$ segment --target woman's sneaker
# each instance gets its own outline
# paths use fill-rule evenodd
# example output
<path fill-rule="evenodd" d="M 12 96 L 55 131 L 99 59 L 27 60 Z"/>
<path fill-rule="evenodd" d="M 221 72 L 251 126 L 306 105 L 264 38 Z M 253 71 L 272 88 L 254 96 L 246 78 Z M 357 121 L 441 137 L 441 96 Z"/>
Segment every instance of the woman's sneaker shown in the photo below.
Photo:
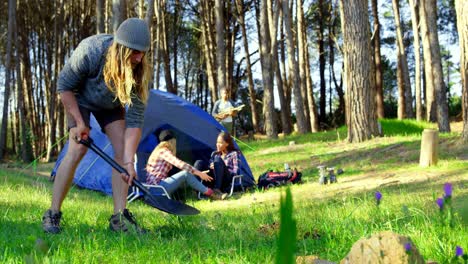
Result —
<path fill-rule="evenodd" d="M 227 193 L 223 193 L 218 189 L 213 189 L 213 193 L 211 194 L 210 198 L 214 200 L 222 200 L 226 199 L 227 195 Z"/>
<path fill-rule="evenodd" d="M 146 230 L 139 226 L 138 225 L 135 218 L 134 218 L 133 214 L 130 213 L 128 209 L 124 209 L 124 211 L 116 214 L 112 215 L 109 221 L 109 227 L 112 231 L 121 232 L 125 232 L 132 231 L 138 234 L 142 234 L 147 233 L 147 230 Z"/>
<path fill-rule="evenodd" d="M 44 231 L 48 233 L 56 234 L 61 232 L 60 221 L 62 216 L 62 212 L 55 212 L 50 209 L 44 213 L 44 214 L 42 218 L 42 226 Z"/>

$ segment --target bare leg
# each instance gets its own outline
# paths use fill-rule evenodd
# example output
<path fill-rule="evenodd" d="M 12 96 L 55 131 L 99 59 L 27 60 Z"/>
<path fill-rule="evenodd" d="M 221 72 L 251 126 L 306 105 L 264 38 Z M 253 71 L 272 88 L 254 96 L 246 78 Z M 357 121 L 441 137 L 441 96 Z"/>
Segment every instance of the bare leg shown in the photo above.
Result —
<path fill-rule="evenodd" d="M 116 162 L 122 165 L 123 159 L 124 147 L 125 120 L 117 120 L 107 125 L 105 128 L 106 133 L 111 142 L 115 153 L 114 158 Z M 112 186 L 113 194 L 114 210 L 114 214 L 121 212 L 126 208 L 126 198 L 128 194 L 128 183 L 124 182 L 120 175 L 117 171 L 113 169 L 112 172 Z"/>
<path fill-rule="evenodd" d="M 64 158 L 58 168 L 57 171 L 54 182 L 52 199 L 51 210 L 57 212 L 61 210 L 62 203 L 70 188 L 71 183 L 73 179 L 77 166 L 85 154 L 86 154 L 87 148 L 84 146 L 75 142 L 71 136 L 74 133 L 70 133 L 68 149 L 66 154 Z"/>

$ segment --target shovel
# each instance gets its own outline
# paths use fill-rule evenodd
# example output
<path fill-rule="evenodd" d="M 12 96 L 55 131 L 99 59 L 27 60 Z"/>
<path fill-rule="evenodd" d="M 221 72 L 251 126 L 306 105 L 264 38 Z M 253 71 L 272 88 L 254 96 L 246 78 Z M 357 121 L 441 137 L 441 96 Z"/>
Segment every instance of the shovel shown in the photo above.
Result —
<path fill-rule="evenodd" d="M 170 199 L 164 196 L 157 196 L 152 194 L 141 182 L 134 178 L 133 181 L 133 185 L 143 192 L 144 197 L 144 202 L 149 205 L 164 212 L 180 216 L 195 215 L 201 212 L 195 208 L 178 201 Z M 128 175 L 128 172 L 114 160 L 97 146 L 89 136 L 87 140 L 80 139 L 79 143 L 80 143 L 86 146 L 107 162 L 111 166 L 120 173 L 124 173 Z"/>

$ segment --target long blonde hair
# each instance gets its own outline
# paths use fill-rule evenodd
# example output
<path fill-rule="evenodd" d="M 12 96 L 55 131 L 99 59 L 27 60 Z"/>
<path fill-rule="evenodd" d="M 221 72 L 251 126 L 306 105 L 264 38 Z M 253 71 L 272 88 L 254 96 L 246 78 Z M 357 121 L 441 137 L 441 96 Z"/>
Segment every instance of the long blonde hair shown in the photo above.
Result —
<path fill-rule="evenodd" d="M 176 152 L 176 139 L 174 138 L 167 141 L 163 141 L 158 144 L 155 150 L 159 150 L 163 148 L 165 148 L 169 149 L 175 156 Z"/>
<path fill-rule="evenodd" d="M 151 68 L 147 60 L 148 52 L 143 56 L 142 61 L 134 68 L 133 68 L 130 60 L 133 50 L 117 43 L 115 40 L 109 48 L 106 57 L 106 62 L 104 68 L 104 79 L 108 89 L 114 93 L 116 97 L 121 103 L 124 106 L 133 104 L 132 103 L 131 97 L 137 96 L 145 105 L 148 97 L 148 85 L 151 73 Z"/>

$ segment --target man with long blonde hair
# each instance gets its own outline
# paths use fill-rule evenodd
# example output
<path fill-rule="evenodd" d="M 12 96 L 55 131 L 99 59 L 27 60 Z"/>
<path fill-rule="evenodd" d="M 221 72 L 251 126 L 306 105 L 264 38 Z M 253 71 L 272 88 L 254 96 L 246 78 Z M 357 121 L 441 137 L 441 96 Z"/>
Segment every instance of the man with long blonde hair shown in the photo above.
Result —
<path fill-rule="evenodd" d="M 129 18 L 122 23 L 114 35 L 100 34 L 86 38 L 80 43 L 71 56 L 60 73 L 57 85 L 61 101 L 65 108 L 69 130 L 69 143 L 67 152 L 57 171 L 54 182 L 51 206 L 43 216 L 42 225 L 45 232 L 58 234 L 61 230 L 60 222 L 62 215 L 61 209 L 62 203 L 69 190 L 76 168 L 88 149 L 79 143 L 79 139 L 87 139 L 90 131 L 90 114 L 92 113 L 109 139 L 114 150 L 114 157 L 117 162 L 125 167 L 129 175 L 121 174 L 120 178 L 117 171 L 113 170 L 112 183 L 114 212 L 110 219 L 109 228 L 114 231 L 124 231 L 133 230 L 137 232 L 145 232 L 142 228 L 138 226 L 132 214 L 126 208 L 126 201 L 128 186 L 136 175 L 134 167 L 134 158 L 141 135 L 141 129 L 143 125 L 143 116 L 148 95 L 151 68 L 147 60 L 151 41 L 148 25 L 144 20 L 136 18 Z"/>

